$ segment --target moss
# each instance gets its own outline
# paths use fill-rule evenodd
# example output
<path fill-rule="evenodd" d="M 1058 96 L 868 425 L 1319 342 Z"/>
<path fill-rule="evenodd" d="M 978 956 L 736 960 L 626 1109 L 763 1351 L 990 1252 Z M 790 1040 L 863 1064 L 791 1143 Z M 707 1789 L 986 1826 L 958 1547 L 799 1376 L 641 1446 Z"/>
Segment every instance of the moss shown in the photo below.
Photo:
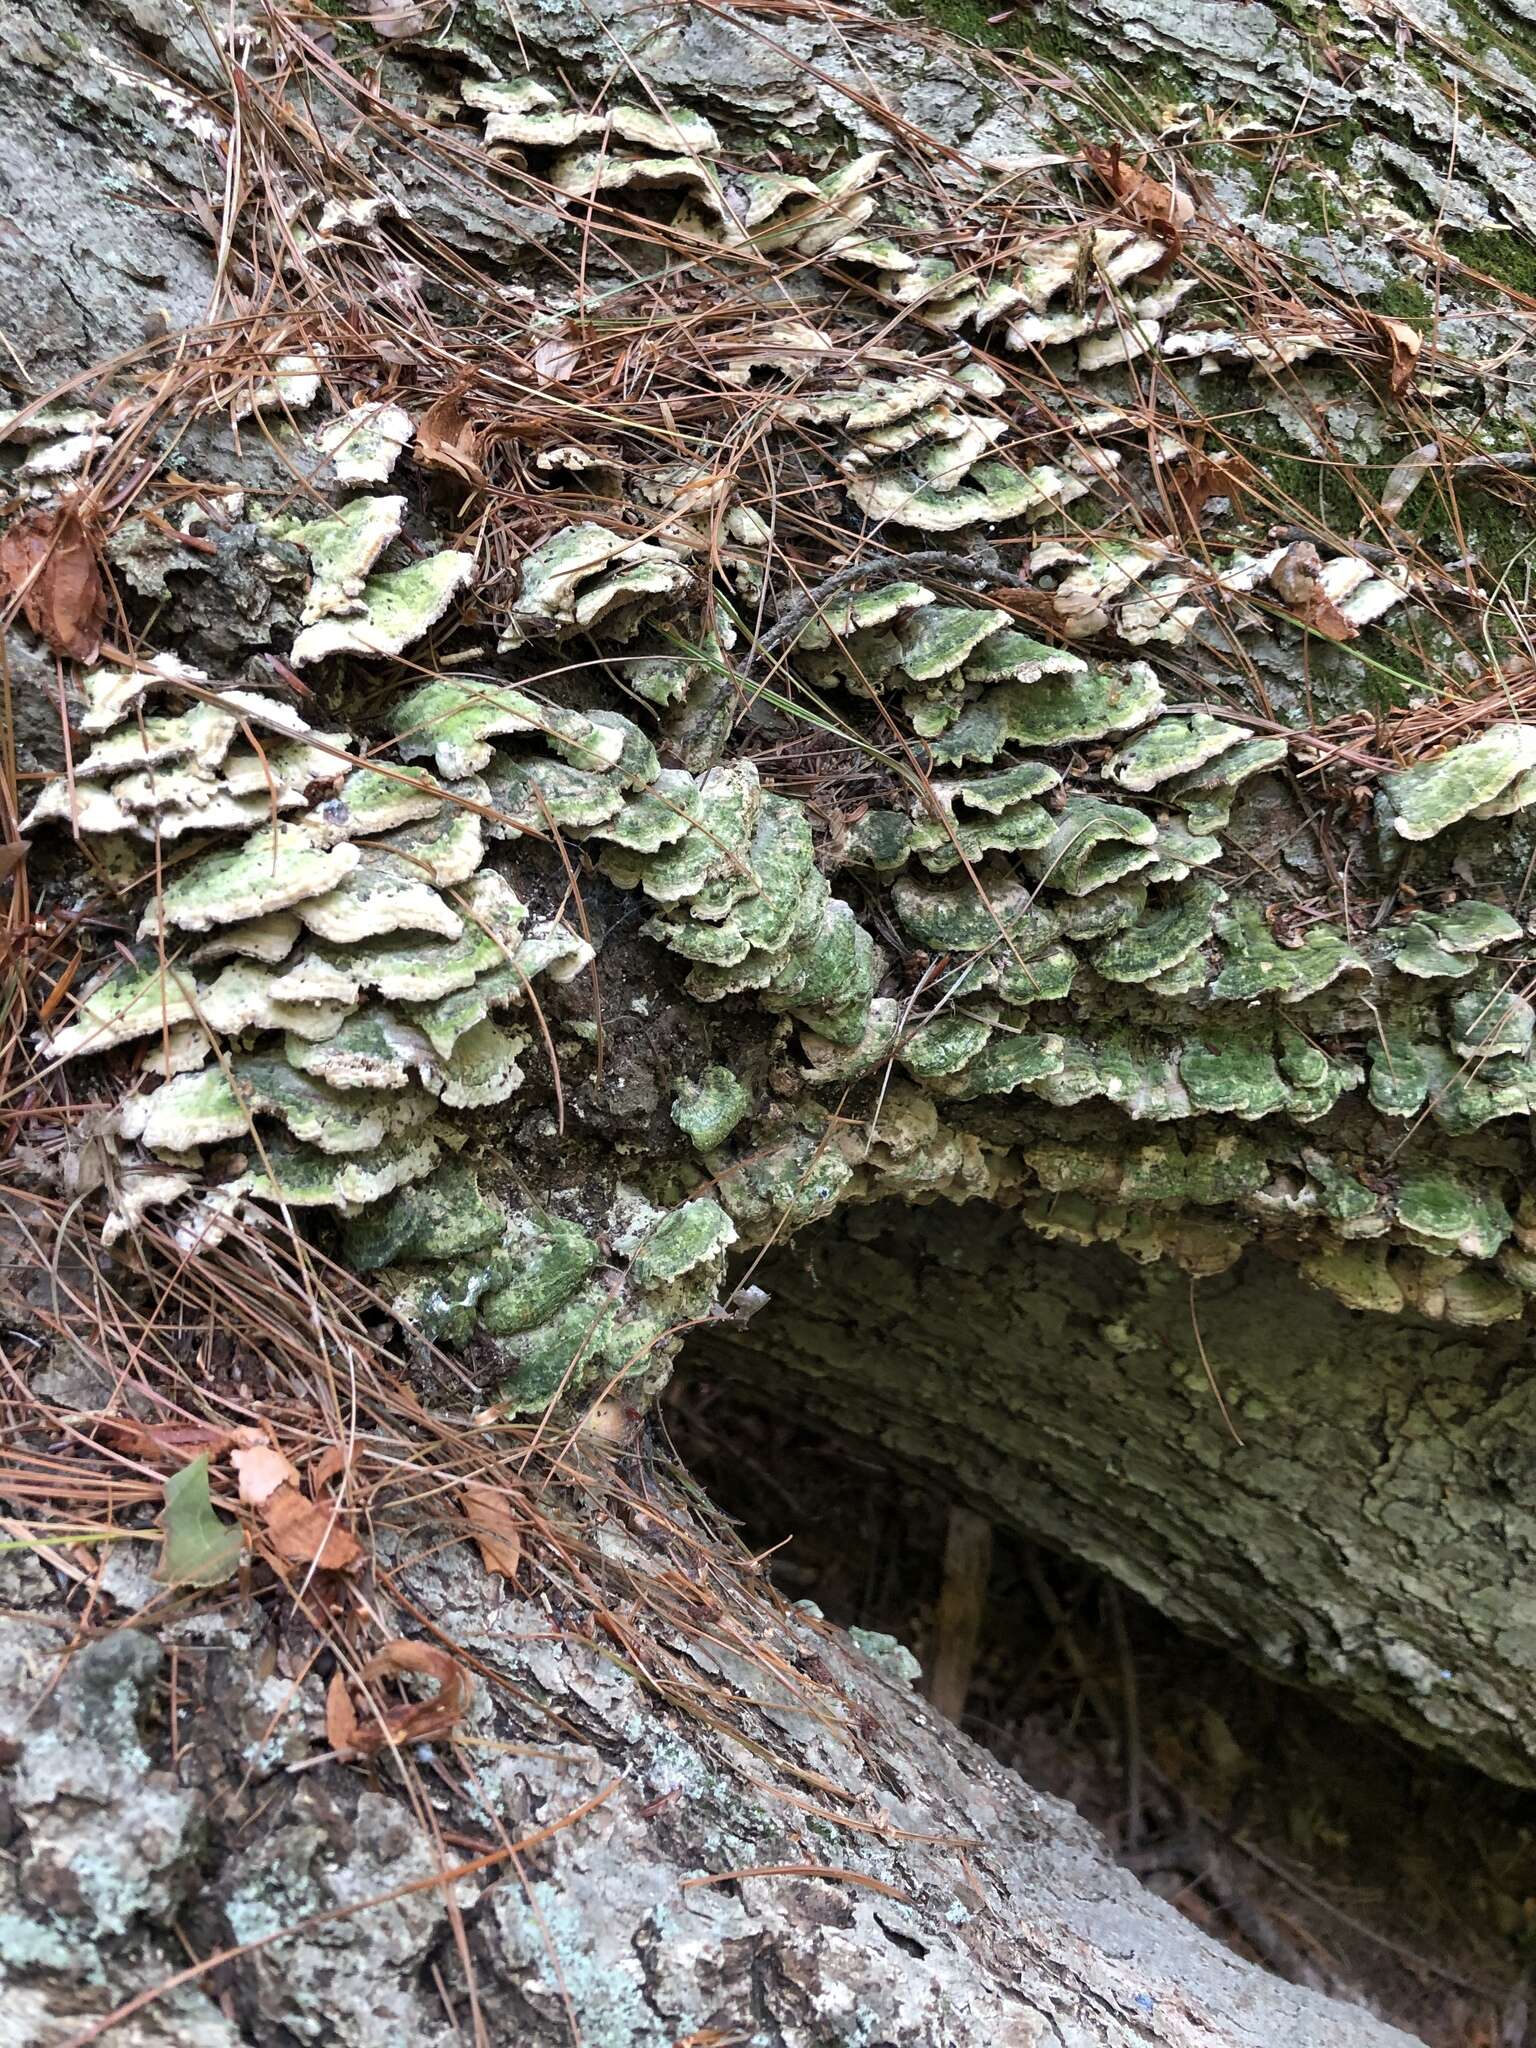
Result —
<path fill-rule="evenodd" d="M 1449 231 L 1441 237 L 1446 251 L 1465 267 L 1528 296 L 1536 297 L 1536 243 L 1518 230 L 1501 231 L 1495 228 Z"/>
<path fill-rule="evenodd" d="M 1427 326 L 1434 320 L 1435 302 L 1425 288 L 1411 278 L 1399 276 L 1394 278 L 1376 294 L 1376 306 L 1387 317 L 1405 320 L 1422 327 Z"/>

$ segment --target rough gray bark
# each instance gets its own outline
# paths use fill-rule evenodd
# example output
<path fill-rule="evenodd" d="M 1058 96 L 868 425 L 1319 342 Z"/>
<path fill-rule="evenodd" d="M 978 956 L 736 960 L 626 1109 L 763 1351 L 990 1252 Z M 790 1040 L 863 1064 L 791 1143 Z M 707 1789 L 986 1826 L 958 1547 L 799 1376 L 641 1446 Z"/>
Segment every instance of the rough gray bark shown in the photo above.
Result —
<path fill-rule="evenodd" d="M 1413 1318 L 1389 1319 L 1343 1309 L 1270 1256 L 1252 1253 L 1235 1271 L 1197 1281 L 1162 1265 L 1139 1267 L 1108 1249 L 1042 1244 L 1006 1212 L 978 1202 L 963 1208 L 863 1211 L 764 1261 L 757 1274 L 774 1304 L 749 1331 L 702 1331 L 690 1342 L 688 1361 L 737 1373 L 942 1476 L 985 1512 L 1101 1567 L 1181 1624 L 1233 1645 L 1269 1670 L 1515 1782 L 1533 1782 L 1536 1747 L 1528 1706 L 1536 1615 L 1528 1588 L 1536 1531 L 1529 1505 L 1536 1370 L 1523 1332 L 1453 1333 Z"/>
<path fill-rule="evenodd" d="M 1406 2036 L 1237 1961 L 1109 1862 L 1099 1837 L 922 1706 L 889 1644 L 883 1669 L 831 1630 L 744 1593 L 713 1603 L 728 1580 L 674 1540 L 661 1506 L 607 1528 L 613 1592 L 648 1587 L 675 1616 L 676 1677 L 701 1689 L 697 1716 L 646 1691 L 602 1632 L 603 1614 L 513 1596 L 439 1526 L 402 1525 L 379 1559 L 403 1562 L 372 1590 L 385 1614 L 425 1615 L 475 1671 L 473 1702 L 440 1771 L 406 1752 L 406 1773 L 328 1763 L 315 1635 L 271 1606 L 233 1602 L 210 1614 L 135 1624 L 131 1609 L 165 1599 L 136 1562 L 119 1560 L 108 1583 L 129 1614 L 80 1631 L 39 1566 L 0 1559 L 0 1751 L 8 1760 L 0 1868 L 0 2040 L 6 2048 L 66 2048 L 108 2011 L 231 1941 L 253 1942 L 312 1915 L 342 1914 L 237 1958 L 112 2027 L 105 2038 L 137 2048 L 273 2048 L 294 2038 L 360 2047 L 444 2048 L 472 2037 L 465 1949 L 488 2043 L 663 2048 L 694 2038 L 804 2048 L 823 2043 L 986 2044 L 986 2048 L 1387 2048 Z M 525 1840 L 519 1857 L 362 1911 L 365 1902 Z M 693 1613 L 661 1581 L 681 1566 L 697 1586 Z M 838 1875 L 772 1874 L 784 1865 Z"/>
<path fill-rule="evenodd" d="M 416 1754 L 409 1784 L 323 1759 L 323 1699 L 308 1622 L 242 1599 L 168 1618 L 124 1551 L 103 1577 L 104 1608 L 65 1613 L 42 1565 L 7 1565 L 7 1796 L 0 2043 L 45 2048 L 88 2037 L 102 2014 L 183 1964 L 345 1905 L 361 1908 L 242 1955 L 115 2026 L 118 2040 L 277 2044 L 291 2038 L 448 2042 L 467 2007 L 466 1953 L 493 2039 L 607 2042 L 669 2043 L 711 2026 L 738 2040 L 1131 2044 L 1386 2042 L 1384 2030 L 1239 1966 L 1112 1870 L 1083 1831 L 807 1622 L 738 1606 L 798 1673 L 799 1699 L 764 1694 L 763 1664 L 677 1616 L 671 1651 L 724 1693 L 750 1696 L 722 1728 L 657 1700 L 602 1649 L 610 1587 L 574 1604 L 509 1596 L 457 1552 L 407 1564 L 368 1592 L 381 1626 L 442 1633 L 476 1660 L 477 1688 L 438 1825 L 473 1841 L 528 1837 L 606 1790 L 591 1814 L 529 1847 L 514 1878 L 502 1870 L 361 1907 L 453 1861 L 421 1820 L 443 1780 Z M 1195 1621 L 1256 1646 L 1371 1705 L 1500 1769 L 1523 1769 L 1524 1740 L 1506 1725 L 1520 1673 L 1536 1666 L 1517 1630 L 1456 1609 L 1469 1586 L 1487 1608 L 1522 1526 L 1486 1515 L 1448 1561 L 1421 1535 L 1419 1429 L 1445 1406 L 1437 1391 L 1378 1418 L 1342 1372 L 1325 1405 L 1344 1437 L 1367 1412 L 1390 1437 L 1352 1507 L 1340 1488 L 1315 1523 L 1386 1582 L 1352 1608 L 1330 1560 L 1278 1558 L 1270 1500 L 1334 1457 L 1284 1414 L 1266 1489 L 1218 1456 L 1191 1415 L 1183 1439 L 1206 1460 L 1197 1493 L 1178 1470 L 1151 1468 L 1136 1514 L 1102 1493 L 1102 1443 L 1058 1455 L 1044 1477 L 1020 1441 L 1007 1475 L 983 1448 L 1036 1385 L 989 1323 L 1001 1286 L 975 1281 L 977 1385 L 937 1382 L 903 1350 L 889 1440 L 915 1450 L 906 1401 L 976 1496 L 1105 1559 Z M 187 9 L 148 1 L 101 11 L 8 9 L 2 174 L 46 285 L 14 266 L 2 301 L 7 338 L 38 383 L 197 317 L 215 280 L 203 235 L 220 196 L 192 136 L 199 109 L 144 85 L 155 58 L 211 91 L 221 86 Z M 677 1076 L 730 1057 L 771 1125 L 800 1087 L 779 1039 L 749 1005 L 706 1017 L 671 960 L 634 938 L 630 898 L 593 880 L 589 893 L 607 986 L 624 1001 L 602 1074 L 580 1070 L 561 1147 L 543 1095 L 492 1133 L 489 1157 L 550 1185 L 582 1183 L 602 1217 L 618 1177 L 654 1164 L 657 1200 L 674 1202 L 698 1175 L 668 1115 Z M 164 644 L 232 672 L 250 650 L 283 649 L 297 616 L 295 564 L 237 520 L 198 559 L 123 563 Z M 759 21 L 723 73 L 721 22 L 700 11 L 635 29 L 659 85 L 776 119 L 797 86 Z M 939 137 L 1020 146 L 1019 110 L 916 43 L 884 41 L 880 87 L 893 113 Z M 369 164 L 415 225 L 499 272 L 549 214 L 440 183 L 405 151 Z M 1183 57 L 1290 119 L 1312 94 L 1313 44 L 1268 9 L 1220 10 L 1215 52 Z M 961 1109 L 944 1142 L 999 1158 L 1046 1126 L 1067 1149 L 1106 1151 L 1102 1122 L 1034 1109 L 1035 1123 Z M 56 668 L 22 637 L 12 678 L 23 767 L 57 767 Z M 1391 281 L 1377 252 L 1258 220 L 1265 247 L 1360 288 Z M 518 27 L 551 54 L 604 71 L 612 24 L 553 4 L 522 9 Z M 204 425 L 180 453 L 202 476 L 287 488 L 288 471 L 249 435 L 238 457 Z M 1456 196 L 1472 223 L 1525 188 L 1478 125 Z M 1409 74 L 1379 55 L 1327 104 L 1340 119 L 1415 101 Z M 1085 7 L 1081 18 L 1144 49 L 1187 41 L 1187 15 Z M 607 1538 L 636 1583 L 655 1578 L 667 1546 L 643 1520 Z M 1469 1490 L 1491 1497 L 1519 1440 L 1467 1437 Z M 1497 1336 L 1444 1338 L 1445 1378 L 1496 1371 Z M 1195 1555 L 1206 1527 L 1246 1561 L 1197 1598 Z M 455 18 L 464 43 L 513 54 L 500 11 L 484 5 Z M 443 1531 L 407 1519 L 377 1534 L 384 1564 L 442 1540 Z M 1038 1255 L 1065 1322 L 1085 1283 L 1060 1249 Z M 1373 1536 L 1409 1513 L 1427 1592 Z M 841 62 L 824 31 L 795 17 L 780 29 L 803 61 Z M 774 1203 L 799 1199 L 802 1159 L 759 1196 L 758 1226 L 775 1235 Z M 845 1875 L 684 1883 L 781 1863 L 839 1868 Z M 821 1374 L 814 1315 L 789 1313 L 785 1347 Z M 1151 1304 L 1125 1298 L 1169 1346 L 1181 1279 Z M 1453 1621 L 1470 1669 L 1449 1691 L 1434 1680 Z M 1301 674 L 1295 637 L 1263 656 L 1281 693 Z M 1402 1374 L 1416 1331 L 1403 1323 L 1372 1352 Z M 1472 1314 L 1516 1285 L 1477 1272 L 1464 1294 Z M 1101 1372 L 1137 1345 L 1135 1329 L 1083 1354 Z M 389 74 L 402 97 L 430 104 L 414 57 Z M 1225 163 L 1220 201 L 1251 204 L 1256 183 Z M 1323 670 L 1320 687 L 1353 711 L 1359 677 Z M 556 1027 L 591 1021 L 558 990 L 547 1003 Z M 942 1263 L 955 1219 L 922 1210 Z M 1242 1388 L 1237 1417 L 1258 1427 L 1265 1388 Z M 1498 357 L 1509 336 L 1492 318 L 1476 333 Z M 882 131 L 869 109 L 845 118 L 866 142 Z M 926 1192 L 909 1152 L 890 1172 Z M 833 115 L 796 100 L 805 132 Z M 1513 827 L 1502 850 L 1518 870 L 1526 851 Z M 190 207 L 185 232 L 164 206 L 168 192 Z"/>

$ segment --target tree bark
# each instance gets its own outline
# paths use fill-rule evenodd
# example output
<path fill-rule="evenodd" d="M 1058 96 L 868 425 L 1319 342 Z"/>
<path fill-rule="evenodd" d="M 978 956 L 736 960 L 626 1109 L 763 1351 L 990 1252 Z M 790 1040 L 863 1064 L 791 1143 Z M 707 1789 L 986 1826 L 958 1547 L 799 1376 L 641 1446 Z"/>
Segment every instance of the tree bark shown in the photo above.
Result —
<path fill-rule="evenodd" d="M 1500 498 L 1399 530 L 1421 471 L 1519 486 L 1526 445 L 1521 234 L 1534 221 L 1519 27 L 1471 54 L 1451 10 L 1332 45 L 1276 12 L 1077 1 L 1040 56 L 1000 70 L 931 32 L 840 14 L 493 5 L 379 10 L 376 41 L 307 13 L 209 47 L 201 8 L 131 1 L 6 12 L 0 167 L 21 241 L 0 304 L 27 417 L 9 442 L 10 819 L 45 787 L 11 930 L 46 961 L 11 1209 L 9 1316 L 34 1347 L 7 1495 L 0 2042 L 559 2041 L 1386 2044 L 1388 2030 L 1237 1963 L 1110 1867 L 1093 1839 L 810 1618 L 784 1612 L 646 1468 L 643 1411 L 688 1329 L 740 1311 L 726 1246 L 778 1244 L 834 1207 L 900 1196 L 901 1223 L 843 1223 L 824 1305 L 781 1264 L 777 1329 L 792 1369 L 831 1413 L 948 1468 L 967 1497 L 1100 1561 L 1179 1617 L 1496 1771 L 1527 1773 L 1530 1628 L 1512 1587 L 1525 1556 L 1522 1331 L 1535 1279 L 1522 952 L 1531 762 L 1505 711 L 1521 677 Z M 190 1416 L 250 1575 L 205 1598 L 135 1562 L 173 1520 L 166 1468 Z M 331 411 L 384 395 L 406 409 L 415 451 L 345 535 Z M 232 1454 L 260 1426 L 295 1450 L 292 1514 L 327 1535 L 285 1551 Z M 487 1577 L 441 1508 L 472 1472 L 514 1508 L 522 1559 Z M 367 775 L 426 760 L 429 857 Z M 1243 776 L 1179 810 L 1153 792 L 1204 767 L 1211 711 Z M 973 653 L 1004 626 L 1011 672 L 922 646 L 922 606 Z M 1451 739 L 1483 746 L 1471 780 L 1394 781 Z M 30 402 L 78 373 L 97 422 L 40 426 Z M 1196 143 L 1199 223 L 1161 142 L 1240 102 Z M 402 1640 L 448 1690 L 424 1716 L 393 1688 Z M 1253 1248 L 1270 1243 L 1335 1294 L 1404 1313 L 1353 1319 Z M 1185 1320 L 1192 1275 L 1205 1355 L 1243 1442 L 1231 1445 Z M 1167 362 L 1155 354 L 1186 287 L 1210 292 Z M 1338 128 L 1329 164 L 1289 154 L 1317 112 Z M 996 272 L 1018 342 L 963 290 Z M 1361 633 L 1411 595 L 1409 649 Z M 1142 1279 L 1062 1235 L 1162 1259 Z M 586 1408 L 623 1454 L 582 1466 Z M 1367 491 L 1341 538 L 1340 465 Z"/>
<path fill-rule="evenodd" d="M 1407 2038 L 1364 2015 L 1272 1978 L 1223 1951 L 1108 1860 L 1101 1838 L 925 1708 L 896 1664 L 890 1677 L 834 1630 L 772 1603 L 737 1558 L 702 1555 L 688 1517 L 653 1488 L 641 1513 L 615 1513 L 586 1596 L 651 1600 L 663 1648 L 645 1680 L 608 1635 L 605 1610 L 524 1597 L 488 1575 L 444 1526 L 404 1522 L 384 1546 L 373 1596 L 414 1633 L 454 1645 L 473 1693 L 451 1742 L 369 1766 L 327 1761 L 326 1687 L 313 1666 L 321 1639 L 278 1605 L 241 1603 L 156 1624 L 165 1596 L 136 1561 L 119 1560 L 108 1579 L 115 1600 L 143 1617 L 82 1631 L 39 1566 L 0 1558 L 10 1618 L 0 1624 L 0 1725 L 10 1806 L 0 1878 L 0 1959 L 6 2048 L 64 2048 L 139 1994 L 181 1974 L 188 1980 L 106 2031 L 109 2042 L 264 2048 L 295 2039 L 432 2048 L 461 2040 L 657 2048 L 696 2038 L 784 2044 L 862 2041 L 1191 2048 L 1203 2043 L 1380 2048 Z"/>
<path fill-rule="evenodd" d="M 959 1209 L 874 1209 L 822 1228 L 758 1268 L 773 1305 L 751 1329 L 702 1331 L 689 1342 L 685 1369 L 723 1369 L 931 1472 L 982 1511 L 1103 1569 L 1182 1625 L 1230 1645 L 1267 1669 L 1515 1783 L 1531 1783 L 1536 1762 L 1528 1707 L 1533 1657 L 1529 1491 L 1536 1378 L 1523 1332 L 1452 1333 L 1416 1318 L 1389 1319 L 1343 1309 L 1265 1253 L 1203 1281 L 1094 1247 L 1043 1246 L 1006 1211 L 975 1204 Z"/>

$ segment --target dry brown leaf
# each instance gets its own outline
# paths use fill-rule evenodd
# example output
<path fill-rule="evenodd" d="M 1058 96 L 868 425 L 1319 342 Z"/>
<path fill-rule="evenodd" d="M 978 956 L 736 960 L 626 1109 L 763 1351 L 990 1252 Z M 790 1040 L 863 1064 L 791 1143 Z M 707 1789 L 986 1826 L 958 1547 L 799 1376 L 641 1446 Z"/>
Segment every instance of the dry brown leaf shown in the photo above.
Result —
<path fill-rule="evenodd" d="M 334 1752 L 343 1753 L 351 1751 L 356 1745 L 359 1724 L 342 1671 L 338 1668 L 333 1674 L 327 1689 L 325 1709 L 325 1728 L 327 1743 Z"/>
<path fill-rule="evenodd" d="M 1398 318 L 1372 314 L 1367 316 L 1373 329 L 1385 341 L 1389 356 L 1388 384 L 1392 396 L 1400 396 L 1405 392 L 1415 376 L 1423 343 L 1423 335 L 1408 322 Z"/>
<path fill-rule="evenodd" d="M 363 1554 L 361 1546 L 335 1518 L 331 1509 L 308 1500 L 293 1484 L 283 1484 L 261 1504 L 264 1538 L 272 1550 L 286 1562 L 328 1570 L 345 1570 L 359 1562 Z"/>
<path fill-rule="evenodd" d="M 309 1468 L 311 1490 L 316 1492 L 346 1470 L 349 1460 L 348 1452 L 343 1446 L 332 1444 L 325 1449 Z"/>
<path fill-rule="evenodd" d="M 253 1505 L 264 1503 L 281 1485 L 296 1486 L 300 1477 L 297 1471 L 282 1453 L 267 1443 L 232 1450 L 229 1461 L 238 1474 L 238 1489 L 241 1500 Z"/>
<path fill-rule="evenodd" d="M 1195 217 L 1194 199 L 1121 160 L 1119 143 L 1106 147 L 1090 142 L 1084 146 L 1084 156 L 1119 203 L 1119 209 L 1147 231 L 1161 235 L 1168 241 L 1170 258 L 1177 255 L 1182 245 L 1182 230 Z"/>
<path fill-rule="evenodd" d="M 0 843 L 0 880 L 9 875 L 24 861 L 29 851 L 29 843 L 21 840 Z"/>
<path fill-rule="evenodd" d="M 38 512 L 12 526 L 0 539 L 0 585 L 9 600 L 18 600 L 29 625 L 60 655 L 83 662 L 93 661 L 99 652 L 107 610 L 107 590 L 97 550 L 76 508 L 67 505 L 55 513 Z"/>
<path fill-rule="evenodd" d="M 370 1754 L 393 1742 L 431 1741 L 451 1731 L 463 1717 L 469 1703 L 470 1683 L 468 1673 L 445 1651 L 424 1643 L 402 1639 L 385 1644 L 363 1669 L 360 1677 L 366 1685 L 383 1676 L 424 1675 L 437 1681 L 438 1691 L 433 1697 L 392 1708 L 359 1724 L 351 1747 L 359 1753 Z"/>
<path fill-rule="evenodd" d="M 458 393 L 448 393 L 436 400 L 418 421 L 414 454 L 424 467 L 446 471 L 472 487 L 482 488 L 486 480 L 480 461 L 477 429 L 465 414 Z"/>
<path fill-rule="evenodd" d="M 236 1430 L 198 1423 L 148 1424 L 129 1418 L 103 1418 L 98 1426 L 118 1449 L 150 1461 L 181 1465 L 206 1452 L 212 1458 L 221 1456 L 240 1441 Z"/>
<path fill-rule="evenodd" d="M 1322 564 L 1315 545 L 1302 541 L 1289 547 L 1270 575 L 1269 581 L 1298 622 L 1332 642 L 1346 642 L 1358 637 L 1359 628 L 1342 613 L 1319 583 Z"/>
<path fill-rule="evenodd" d="M 544 383 L 566 382 L 581 361 L 582 345 L 563 324 L 560 331 L 541 339 L 534 348 L 531 361 L 534 372 Z"/>
<path fill-rule="evenodd" d="M 486 1570 L 515 1581 L 520 1565 L 522 1546 L 521 1533 L 508 1509 L 507 1497 L 490 1486 L 471 1482 L 460 1490 L 459 1499 Z"/>
<path fill-rule="evenodd" d="M 411 0 L 367 0 L 367 13 L 370 27 L 383 40 L 399 40 L 419 36 L 430 26 L 432 9 Z"/>

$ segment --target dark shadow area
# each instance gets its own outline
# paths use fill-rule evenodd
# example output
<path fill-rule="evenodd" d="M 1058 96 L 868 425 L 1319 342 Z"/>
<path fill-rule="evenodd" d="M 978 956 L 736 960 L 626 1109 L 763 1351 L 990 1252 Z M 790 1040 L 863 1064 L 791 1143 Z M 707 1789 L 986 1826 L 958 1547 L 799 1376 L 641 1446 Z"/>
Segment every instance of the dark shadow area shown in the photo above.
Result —
<path fill-rule="evenodd" d="M 1536 2041 L 1526 1987 L 1536 1973 L 1536 1797 L 1426 1755 L 1387 1733 L 1349 1721 L 1178 1628 L 1098 1573 L 998 1528 L 978 1561 L 975 1529 L 940 1489 L 808 1419 L 800 1401 L 774 1398 L 772 1310 L 761 1318 L 761 1376 L 753 1383 L 682 1365 L 666 1400 L 667 1425 L 679 1453 L 792 1597 L 812 1600 L 839 1624 L 893 1634 L 922 1661 L 927 1687 L 936 1664 L 953 1663 L 968 1597 L 980 1606 L 980 1631 L 964 1685 L 963 1726 L 1037 1787 L 1070 1799 L 1109 1839 L 1123 1861 L 1215 1938 L 1286 1977 L 1362 2003 L 1438 2048 L 1523 2048 Z"/>

